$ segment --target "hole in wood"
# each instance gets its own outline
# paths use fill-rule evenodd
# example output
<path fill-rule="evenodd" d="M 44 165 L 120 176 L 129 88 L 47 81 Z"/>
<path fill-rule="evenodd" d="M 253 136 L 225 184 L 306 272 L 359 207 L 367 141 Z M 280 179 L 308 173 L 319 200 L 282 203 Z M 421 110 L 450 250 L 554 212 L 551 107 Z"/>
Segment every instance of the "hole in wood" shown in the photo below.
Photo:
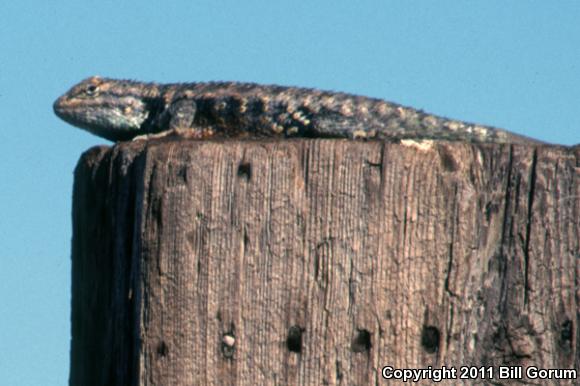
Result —
<path fill-rule="evenodd" d="M 571 348 L 572 340 L 573 336 L 573 324 L 571 320 L 567 320 L 561 325 L 560 338 L 562 347 L 566 348 L 567 349 Z"/>
<path fill-rule="evenodd" d="M 371 341 L 371 335 L 369 331 L 365 329 L 358 329 L 351 343 L 351 350 L 357 353 L 364 352 L 368 352 L 372 346 Z"/>
<path fill-rule="evenodd" d="M 222 342 L 221 347 L 224 357 L 229 359 L 233 357 L 235 350 L 235 341 L 236 343 L 235 336 L 231 333 L 227 333 L 222 336 Z"/>
<path fill-rule="evenodd" d="M 288 350 L 292 352 L 301 353 L 302 347 L 302 337 L 303 329 L 298 326 L 291 326 L 288 332 L 287 342 L 286 340 Z"/>
<path fill-rule="evenodd" d="M 168 353 L 168 348 L 167 344 L 163 341 L 162 341 L 158 344 L 157 348 L 157 352 L 158 356 L 162 357 L 166 357 Z"/>
<path fill-rule="evenodd" d="M 565 341 L 570 340 L 571 340 L 572 336 L 572 323 L 570 320 L 566 320 L 562 325 L 561 334 L 561 339 Z"/>
<path fill-rule="evenodd" d="M 251 180 L 251 165 L 248 163 L 242 163 L 240 164 L 239 164 L 237 173 L 238 177 L 243 178 L 247 180 Z"/>
<path fill-rule="evenodd" d="M 457 162 L 453 156 L 446 147 L 439 147 L 439 153 L 441 161 L 441 164 L 446 171 L 453 172 L 457 171 L 459 168 Z"/>
<path fill-rule="evenodd" d="M 246 229 L 244 229 L 243 235 L 244 249 L 248 249 L 250 242 L 249 236 L 247 234 Z"/>
<path fill-rule="evenodd" d="M 433 353 L 437 352 L 439 347 L 440 335 L 439 331 L 436 327 L 432 326 L 424 326 L 422 333 L 421 340 L 421 344 L 427 353 Z"/>

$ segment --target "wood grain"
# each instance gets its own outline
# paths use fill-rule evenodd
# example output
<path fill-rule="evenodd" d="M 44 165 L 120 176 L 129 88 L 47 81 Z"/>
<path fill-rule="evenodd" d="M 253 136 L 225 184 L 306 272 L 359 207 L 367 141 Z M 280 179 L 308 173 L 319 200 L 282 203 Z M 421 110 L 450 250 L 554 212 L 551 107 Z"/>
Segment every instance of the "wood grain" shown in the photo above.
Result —
<path fill-rule="evenodd" d="M 572 149 L 553 146 L 472 145 L 457 143 L 406 142 L 399 144 L 334 140 L 247 141 L 202 142 L 171 140 L 125 143 L 109 148 L 90 149 L 81 157 L 75 173 L 72 256 L 73 270 L 71 385 L 359 385 L 390 384 L 380 376 L 382 367 L 407 368 L 478 366 L 536 366 L 540 368 L 578 368 L 578 286 L 580 250 L 580 155 Z M 464 384 L 503 383 L 498 380 L 477 380 Z M 458 385 L 460 379 L 441 383 Z"/>

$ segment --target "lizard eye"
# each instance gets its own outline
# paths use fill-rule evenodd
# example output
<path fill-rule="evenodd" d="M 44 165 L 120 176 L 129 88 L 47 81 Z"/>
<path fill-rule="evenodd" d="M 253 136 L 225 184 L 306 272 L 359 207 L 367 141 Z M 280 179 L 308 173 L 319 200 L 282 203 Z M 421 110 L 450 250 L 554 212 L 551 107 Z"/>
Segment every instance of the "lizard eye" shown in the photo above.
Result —
<path fill-rule="evenodd" d="M 96 85 L 92 85 L 92 83 L 90 86 L 89 84 L 85 90 L 85 93 L 90 96 L 95 94 L 98 90 L 98 87 Z"/>

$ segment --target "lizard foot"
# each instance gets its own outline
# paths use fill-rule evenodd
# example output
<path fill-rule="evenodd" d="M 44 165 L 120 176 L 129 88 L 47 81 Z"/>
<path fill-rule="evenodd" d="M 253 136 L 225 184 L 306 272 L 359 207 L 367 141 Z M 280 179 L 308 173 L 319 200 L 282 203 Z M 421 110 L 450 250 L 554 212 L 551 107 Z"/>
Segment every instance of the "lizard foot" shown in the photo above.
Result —
<path fill-rule="evenodd" d="M 167 130 L 157 133 L 140 135 L 133 138 L 132 141 L 138 141 L 156 139 L 174 136 L 184 138 L 199 138 L 200 136 L 195 130 L 178 128 Z"/>

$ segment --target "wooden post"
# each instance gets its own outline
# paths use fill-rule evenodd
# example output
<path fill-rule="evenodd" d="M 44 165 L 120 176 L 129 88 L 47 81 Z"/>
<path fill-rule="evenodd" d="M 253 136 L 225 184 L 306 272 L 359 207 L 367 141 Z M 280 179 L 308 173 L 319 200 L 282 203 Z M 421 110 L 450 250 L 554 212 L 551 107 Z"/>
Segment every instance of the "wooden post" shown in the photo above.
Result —
<path fill-rule="evenodd" d="M 127 143 L 91 149 L 81 157 L 75 173 L 73 216 L 73 252 L 71 385 L 364 385 L 389 384 L 382 376 L 385 365 L 397 369 L 456 369 L 455 377 L 440 384 L 461 384 L 462 366 L 472 366 L 463 382 L 500 383 L 500 366 L 523 366 L 524 382 L 528 365 L 543 369 L 578 369 L 580 225 L 580 151 L 568 148 L 419 142 L 396 144 L 335 140 L 246 141 L 201 142 L 169 139 L 161 141 Z M 574 384 L 552 379 L 539 382 L 545 384 Z"/>

